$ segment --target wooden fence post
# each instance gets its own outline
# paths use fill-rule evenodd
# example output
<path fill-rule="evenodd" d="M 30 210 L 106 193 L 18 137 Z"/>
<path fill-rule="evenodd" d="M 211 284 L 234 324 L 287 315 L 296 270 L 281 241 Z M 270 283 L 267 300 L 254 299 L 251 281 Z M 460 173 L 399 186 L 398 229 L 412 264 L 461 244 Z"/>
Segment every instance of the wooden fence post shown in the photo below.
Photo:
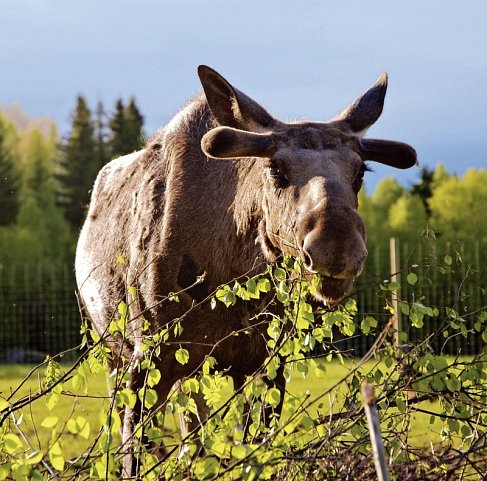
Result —
<path fill-rule="evenodd" d="M 366 381 L 364 381 L 361 387 L 361 391 L 364 402 L 364 406 L 368 424 L 372 447 L 374 461 L 378 477 L 378 481 L 390 481 L 387 465 L 387 459 L 380 431 L 380 426 L 376 404 L 376 400 L 374 390 L 374 386 Z"/>
<path fill-rule="evenodd" d="M 400 348 L 400 334 L 402 330 L 402 322 L 400 304 L 400 299 L 398 290 L 394 290 L 392 293 L 392 306 L 395 312 L 394 319 L 394 344 L 396 348 Z M 400 277 L 399 272 L 400 268 L 399 251 L 399 242 L 394 238 L 390 238 L 389 248 L 390 246 L 390 262 L 391 282 L 395 282 L 400 283 Z"/>

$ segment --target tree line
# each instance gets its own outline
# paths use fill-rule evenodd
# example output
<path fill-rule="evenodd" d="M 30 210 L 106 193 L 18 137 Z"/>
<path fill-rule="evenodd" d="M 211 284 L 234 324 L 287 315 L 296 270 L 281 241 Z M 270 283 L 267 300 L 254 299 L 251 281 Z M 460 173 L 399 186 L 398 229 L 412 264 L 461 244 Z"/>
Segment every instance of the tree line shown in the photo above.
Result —
<path fill-rule="evenodd" d="M 384 244 L 392 236 L 406 243 L 412 243 L 425 235 L 431 235 L 446 241 L 465 241 L 470 240 L 487 241 L 487 211 L 483 206 L 487 205 L 487 170 L 470 168 L 462 175 L 449 174 L 442 163 L 438 163 L 435 169 L 424 167 L 418 181 L 409 188 L 403 187 L 392 177 L 382 179 L 371 196 L 363 189 L 359 195 L 359 211 L 364 219 L 370 245 Z"/>
<path fill-rule="evenodd" d="M 47 263 L 72 260 L 75 242 L 84 218 L 94 180 L 101 167 L 112 159 L 139 149 L 144 145 L 143 117 L 133 96 L 126 103 L 121 99 L 117 100 L 112 113 L 107 114 L 102 103 L 98 103 L 94 111 L 90 109 L 85 98 L 79 94 L 71 116 L 70 131 L 66 137 L 60 138 L 56 124 L 51 119 L 31 120 L 17 106 L 9 109 L 0 107 L 0 266 L 19 264 Z"/>
<path fill-rule="evenodd" d="M 78 95 L 71 117 L 70 131 L 64 138 L 60 138 L 56 124 L 49 119 L 31 120 L 18 109 L 0 109 L 0 264 L 71 261 L 77 236 L 84 219 L 92 185 L 100 168 L 112 159 L 140 149 L 144 145 L 143 117 L 133 96 L 126 103 L 121 99 L 117 100 L 111 113 L 107 114 L 101 101 L 92 111 L 83 95 Z M 359 210 L 365 221 L 370 245 L 377 245 L 394 236 L 405 242 L 412 242 L 422 236 L 426 231 L 433 232 L 445 239 L 458 240 L 474 239 L 482 241 L 487 239 L 487 169 L 470 169 L 462 176 L 447 173 L 441 162 L 435 169 L 424 168 L 418 181 L 408 188 L 400 185 L 393 177 L 381 179 L 372 195 L 363 188 L 359 196 Z"/>
<path fill-rule="evenodd" d="M 31 119 L 18 108 L 0 108 L 0 360 L 11 346 L 20 346 L 44 352 L 57 352 L 79 339 L 79 315 L 76 301 L 73 265 L 75 246 L 86 212 L 93 183 L 100 168 L 112 159 L 139 149 L 144 145 L 143 117 L 134 99 L 116 101 L 112 113 L 107 113 L 100 102 L 91 110 L 84 96 L 78 96 L 72 115 L 68 134 L 62 138 L 54 121 L 47 119 Z M 372 272 L 367 271 L 358 282 L 370 282 L 372 276 L 382 279 L 388 278 L 388 268 L 383 261 L 380 268 L 374 267 L 375 248 L 382 246 L 385 253 L 390 236 L 397 237 L 403 246 L 416 244 L 425 236 L 448 240 L 475 240 L 481 242 L 479 254 L 475 254 L 479 273 L 487 258 L 487 169 L 471 169 L 461 176 L 448 173 L 441 163 L 434 169 L 423 169 L 417 183 L 408 187 L 401 186 L 394 178 L 383 178 L 370 195 L 364 187 L 359 195 L 359 210 L 366 224 Z M 59 333 L 72 333 L 69 341 L 58 339 Z M 367 309 L 372 301 L 365 299 L 363 308 Z M 19 332 L 26 338 L 22 342 Z"/>

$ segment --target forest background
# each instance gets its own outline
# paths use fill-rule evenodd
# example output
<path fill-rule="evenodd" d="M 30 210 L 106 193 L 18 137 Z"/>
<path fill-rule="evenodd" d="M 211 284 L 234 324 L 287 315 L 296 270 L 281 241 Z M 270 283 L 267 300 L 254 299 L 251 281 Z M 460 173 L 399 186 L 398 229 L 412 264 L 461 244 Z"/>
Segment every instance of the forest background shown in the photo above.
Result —
<path fill-rule="evenodd" d="M 30 119 L 18 105 L 0 108 L 0 312 L 0 360 L 28 360 L 28 351 L 32 356 L 50 354 L 77 344 L 79 317 L 76 299 L 73 267 L 76 242 L 86 211 L 93 182 L 100 168 L 112 159 L 140 149 L 145 142 L 144 119 L 134 98 L 117 100 L 111 112 L 107 114 L 102 102 L 91 108 L 81 94 L 71 115 L 70 132 L 64 137 L 60 136 L 56 123 L 49 119 Z M 454 245 L 459 242 L 476 243 L 477 271 L 485 274 L 487 232 L 487 169 L 469 169 L 462 175 L 449 174 L 440 161 L 434 169 L 423 167 L 418 173 L 417 181 L 407 186 L 402 185 L 393 177 L 382 178 L 372 193 L 363 188 L 359 196 L 359 209 L 367 227 L 369 248 L 386 250 L 391 237 L 397 238 L 400 244 L 411 249 L 423 239 L 431 238 Z"/>

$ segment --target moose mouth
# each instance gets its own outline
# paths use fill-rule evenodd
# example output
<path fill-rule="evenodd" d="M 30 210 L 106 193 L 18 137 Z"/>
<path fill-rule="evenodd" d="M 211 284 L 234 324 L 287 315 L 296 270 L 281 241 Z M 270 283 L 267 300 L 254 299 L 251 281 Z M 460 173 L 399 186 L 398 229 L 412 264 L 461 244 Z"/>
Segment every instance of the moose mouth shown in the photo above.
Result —
<path fill-rule="evenodd" d="M 313 295 L 317 301 L 332 305 L 338 304 L 343 298 L 347 296 L 351 289 L 353 279 L 349 278 L 338 278 L 325 275 L 321 275 L 322 280 L 321 284 Z"/>

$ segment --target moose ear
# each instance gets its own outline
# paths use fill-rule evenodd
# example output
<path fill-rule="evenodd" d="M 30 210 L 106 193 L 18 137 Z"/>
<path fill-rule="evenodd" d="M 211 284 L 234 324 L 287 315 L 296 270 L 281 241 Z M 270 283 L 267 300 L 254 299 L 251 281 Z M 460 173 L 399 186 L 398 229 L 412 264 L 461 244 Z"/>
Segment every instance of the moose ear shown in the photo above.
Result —
<path fill-rule="evenodd" d="M 387 74 L 383 73 L 378 79 L 374 85 L 345 109 L 335 120 L 340 120 L 345 122 L 349 125 L 353 132 L 363 135 L 368 128 L 377 121 L 382 112 L 385 95 L 387 90 L 388 78 Z"/>
<path fill-rule="evenodd" d="M 375 161 L 394 167 L 402 169 L 406 169 L 418 164 L 417 163 L 417 154 L 413 147 L 405 143 L 385 140 L 367 139 L 362 139 L 360 142 L 360 154 L 363 160 L 370 160 Z"/>
<path fill-rule="evenodd" d="M 211 130 L 204 135 L 201 142 L 201 146 L 202 150 L 207 156 L 220 159 L 227 159 L 243 157 L 271 157 L 275 151 L 275 145 L 273 140 L 271 134 L 261 134 L 244 131 L 228 127 L 218 127 Z"/>
<path fill-rule="evenodd" d="M 267 131 L 278 123 L 263 107 L 235 88 L 219 74 L 208 66 L 200 65 L 198 68 L 198 74 L 201 82 L 210 108 L 218 123 L 223 126 L 227 126 L 243 130 L 258 132 Z"/>

